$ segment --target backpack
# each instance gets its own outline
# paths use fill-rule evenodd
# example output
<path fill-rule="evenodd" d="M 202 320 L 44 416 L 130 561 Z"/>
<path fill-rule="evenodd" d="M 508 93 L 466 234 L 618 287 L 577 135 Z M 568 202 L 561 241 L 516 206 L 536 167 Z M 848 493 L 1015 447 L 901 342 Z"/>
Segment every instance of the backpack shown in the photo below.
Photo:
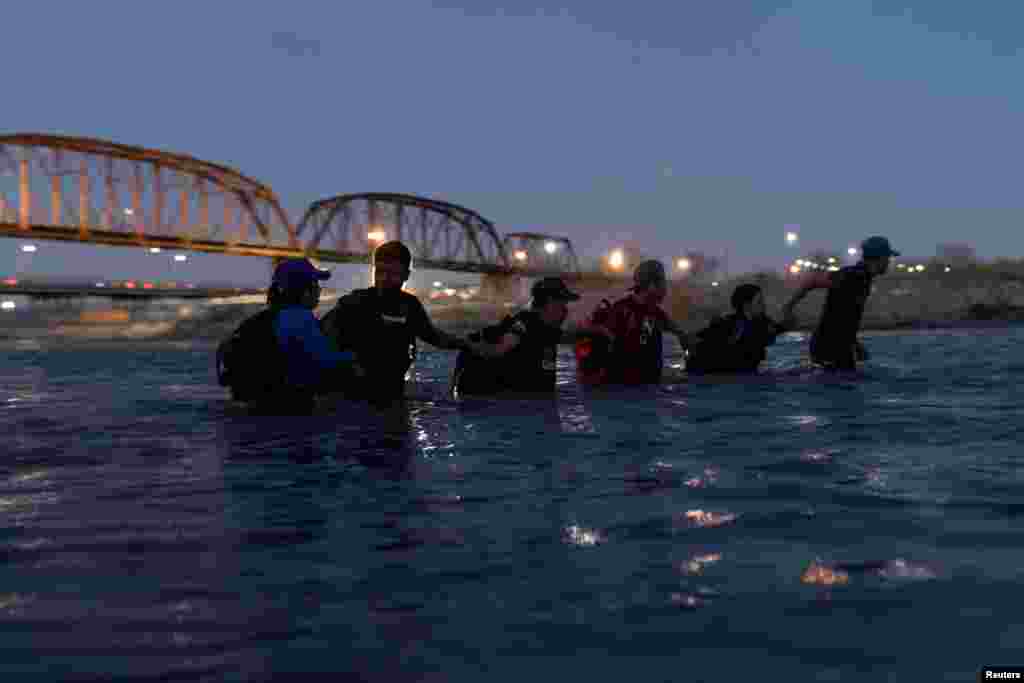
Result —
<path fill-rule="evenodd" d="M 577 370 L 578 378 L 581 383 L 590 385 L 603 383 L 608 377 L 612 357 L 610 340 L 602 335 L 585 335 L 578 338 L 574 346 L 574 351 L 577 363 Z M 590 321 L 593 325 L 607 327 L 611 320 L 612 310 L 612 303 L 607 299 L 602 299 L 590 317 Z"/>
<path fill-rule="evenodd" d="M 285 385 L 284 359 L 274 331 L 276 311 L 269 308 L 245 320 L 232 335 L 218 346 L 216 356 L 216 369 L 219 385 L 230 388 L 233 400 L 250 401 L 265 397 Z"/>
<path fill-rule="evenodd" d="M 493 359 L 485 359 L 467 350 L 460 350 L 457 355 L 450 382 L 449 395 L 454 398 L 461 394 L 489 394 L 498 392 L 501 387 L 500 377 L 494 372 L 496 365 Z M 509 324 L 507 319 L 499 323 L 488 326 L 479 331 L 472 333 L 467 337 L 469 341 L 477 343 L 481 342 L 496 343 L 508 328 Z"/>

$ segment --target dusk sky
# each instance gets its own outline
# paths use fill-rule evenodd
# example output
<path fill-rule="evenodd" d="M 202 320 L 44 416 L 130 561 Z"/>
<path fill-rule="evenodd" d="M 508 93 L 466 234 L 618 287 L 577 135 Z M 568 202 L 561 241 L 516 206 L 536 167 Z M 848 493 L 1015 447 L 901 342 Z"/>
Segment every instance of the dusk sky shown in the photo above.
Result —
<path fill-rule="evenodd" d="M 595 256 L 630 238 L 665 258 L 692 249 L 728 254 L 730 271 L 784 263 L 786 224 L 799 224 L 803 248 L 844 248 L 871 234 L 885 234 L 905 253 L 928 257 L 944 241 L 969 241 L 983 257 L 1024 255 L 1024 199 L 1019 189 L 1024 95 L 1019 86 L 1024 59 L 1017 54 L 1024 11 L 1019 1 L 952 2 L 945 0 L 697 0 L 678 2 L 563 0 L 561 10 L 528 1 L 504 4 L 487 0 L 254 3 L 45 2 L 11 3 L 4 13 L 2 132 L 37 132 L 87 136 L 174 151 L 229 165 L 272 186 L 296 221 L 311 200 L 351 192 L 401 192 L 439 197 L 474 208 L 502 231 L 529 230 L 568 236 L 582 255 Z M 0 275 L 17 270 L 158 277 L 171 272 L 143 252 L 42 243 L 30 263 L 11 240 L 0 240 Z M 264 281 L 267 263 L 241 257 L 195 256 L 186 266 L 195 277 Z"/>

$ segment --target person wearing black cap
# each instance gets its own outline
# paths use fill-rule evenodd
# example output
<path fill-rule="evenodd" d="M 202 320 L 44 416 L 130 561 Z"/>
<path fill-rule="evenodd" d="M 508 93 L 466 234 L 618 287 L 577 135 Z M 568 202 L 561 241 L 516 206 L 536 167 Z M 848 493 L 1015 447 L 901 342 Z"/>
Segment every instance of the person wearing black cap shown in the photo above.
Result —
<path fill-rule="evenodd" d="M 468 349 L 472 347 L 464 340 L 436 329 L 418 298 L 402 289 L 411 274 L 412 257 L 409 248 L 399 241 L 389 241 L 377 247 L 372 255 L 374 284 L 369 288 L 355 290 L 340 298 L 335 306 L 323 319 L 324 330 L 340 349 L 351 349 L 366 372 L 362 396 L 376 402 L 387 402 L 404 397 L 407 376 L 416 354 L 416 340 L 420 339 L 436 347 L 444 349 Z"/>
<path fill-rule="evenodd" d="M 858 337 L 866 302 L 871 293 L 874 278 L 887 273 L 891 256 L 899 256 L 885 237 L 873 236 L 861 243 L 861 259 L 857 264 L 845 267 L 831 273 L 815 273 L 804 282 L 783 309 L 786 318 L 792 318 L 794 307 L 813 289 L 827 289 L 828 293 L 820 321 L 812 337 L 810 345 L 811 356 L 814 362 L 828 369 L 847 371 L 855 370 L 858 361 L 867 360 L 868 355 Z"/>
<path fill-rule="evenodd" d="M 231 387 L 233 398 L 247 402 L 260 412 L 307 412 L 312 408 L 314 395 L 323 391 L 326 377 L 348 379 L 361 373 L 352 353 L 340 353 L 323 333 L 313 312 L 320 300 L 320 282 L 329 278 L 332 273 L 317 268 L 307 259 L 289 259 L 278 263 L 267 296 L 268 308 L 245 321 L 217 350 L 217 368 L 220 385 Z"/>
<path fill-rule="evenodd" d="M 716 319 L 707 327 L 696 334 L 697 341 L 692 354 L 687 360 L 687 371 L 694 374 L 717 373 L 754 373 L 766 357 L 766 348 L 775 343 L 777 336 L 790 328 L 792 321 L 776 322 L 766 315 L 763 293 L 759 286 L 752 284 L 742 284 L 735 288 L 731 298 L 733 313 Z"/>
<path fill-rule="evenodd" d="M 660 383 L 664 364 L 663 332 L 667 331 L 677 336 L 683 349 L 689 349 L 691 338 L 680 326 L 670 319 L 661 306 L 667 295 L 668 282 L 664 266 L 657 259 L 639 263 L 634 272 L 634 283 L 629 294 L 603 309 L 598 309 L 587 321 L 592 329 L 601 330 L 611 340 L 608 353 L 602 361 L 605 367 L 595 375 L 601 377 L 593 383 L 646 384 Z"/>
<path fill-rule="evenodd" d="M 529 309 L 507 317 L 500 323 L 470 336 L 470 341 L 477 343 L 471 352 L 460 353 L 452 379 L 452 392 L 454 396 L 492 394 L 507 392 L 526 393 L 554 393 L 556 385 L 556 363 L 557 347 L 563 336 L 562 326 L 568 316 L 568 303 L 579 300 L 581 296 L 569 290 L 561 278 L 549 277 L 536 282 L 531 289 L 531 301 Z"/>

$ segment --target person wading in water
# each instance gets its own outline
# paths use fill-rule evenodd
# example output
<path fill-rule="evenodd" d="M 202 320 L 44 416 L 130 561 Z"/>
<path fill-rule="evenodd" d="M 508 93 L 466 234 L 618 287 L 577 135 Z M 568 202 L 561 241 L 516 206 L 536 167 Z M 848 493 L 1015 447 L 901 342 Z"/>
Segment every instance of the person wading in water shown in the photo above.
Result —
<path fill-rule="evenodd" d="M 806 280 L 783 308 L 784 319 L 793 320 L 793 308 L 813 289 L 827 289 L 828 293 L 820 320 L 811 340 L 810 347 L 812 360 L 827 369 L 845 371 L 855 370 L 858 362 L 867 360 L 868 355 L 858 337 L 866 302 L 871 293 L 874 278 L 886 273 L 892 256 L 899 256 L 885 237 L 873 236 L 861 243 L 861 260 L 856 264 L 831 273 L 815 273 Z"/>

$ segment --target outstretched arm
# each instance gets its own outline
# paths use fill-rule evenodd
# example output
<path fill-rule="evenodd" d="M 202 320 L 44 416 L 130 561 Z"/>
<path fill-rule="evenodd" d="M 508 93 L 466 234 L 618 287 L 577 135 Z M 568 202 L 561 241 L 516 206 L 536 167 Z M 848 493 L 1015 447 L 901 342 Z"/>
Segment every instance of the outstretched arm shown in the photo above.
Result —
<path fill-rule="evenodd" d="M 453 350 L 472 350 L 472 345 L 463 338 L 452 335 L 438 329 L 433 323 L 421 303 L 417 300 L 413 310 L 409 313 L 417 318 L 414 328 L 417 336 L 425 342 L 442 349 Z"/>
<path fill-rule="evenodd" d="M 816 272 L 803 279 L 800 286 L 788 302 L 782 307 L 783 321 L 794 321 L 794 308 L 809 292 L 818 289 L 827 289 L 831 287 L 832 281 L 828 274 L 820 272 Z"/>
<path fill-rule="evenodd" d="M 513 332 L 507 332 L 494 344 L 484 342 L 474 343 L 469 341 L 470 351 L 484 358 L 498 358 L 512 351 L 521 342 L 521 337 L 517 334 Z"/>

